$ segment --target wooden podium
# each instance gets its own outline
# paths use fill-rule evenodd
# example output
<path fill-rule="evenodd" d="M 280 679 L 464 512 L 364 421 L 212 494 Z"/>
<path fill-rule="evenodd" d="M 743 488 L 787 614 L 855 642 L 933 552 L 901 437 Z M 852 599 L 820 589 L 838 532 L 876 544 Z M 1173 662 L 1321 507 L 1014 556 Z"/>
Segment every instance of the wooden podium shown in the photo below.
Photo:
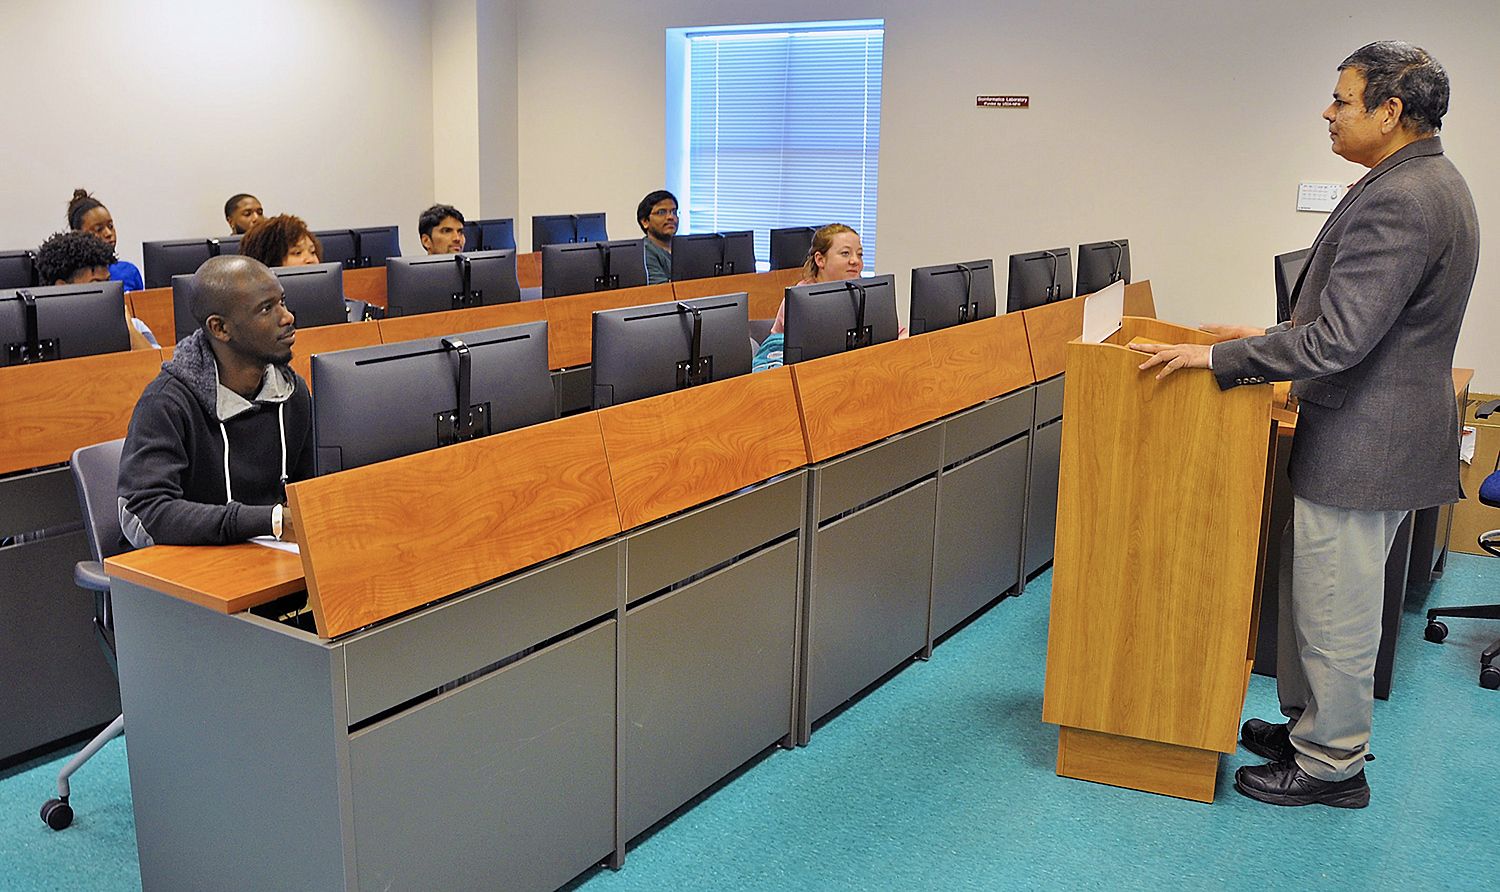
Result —
<path fill-rule="evenodd" d="M 1061 472 L 1043 720 L 1060 726 L 1057 774 L 1206 802 L 1212 801 L 1219 753 L 1233 752 L 1254 649 L 1268 512 L 1270 444 L 1274 433 L 1271 386 L 1244 386 L 1222 392 L 1207 370 L 1179 371 L 1163 381 L 1137 367 L 1146 357 L 1123 346 L 1134 340 L 1161 343 L 1212 343 L 1205 332 L 1128 316 L 1109 344 L 1068 344 Z"/>

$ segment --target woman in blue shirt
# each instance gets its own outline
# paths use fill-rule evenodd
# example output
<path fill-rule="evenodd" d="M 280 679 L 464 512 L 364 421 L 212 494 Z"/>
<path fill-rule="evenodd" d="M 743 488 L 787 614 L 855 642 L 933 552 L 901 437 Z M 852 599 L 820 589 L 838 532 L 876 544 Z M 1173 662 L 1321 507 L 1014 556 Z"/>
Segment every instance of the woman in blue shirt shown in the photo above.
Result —
<path fill-rule="evenodd" d="M 112 216 L 107 208 L 85 190 L 76 188 L 67 210 L 69 229 L 90 233 L 106 243 L 112 251 L 116 249 L 116 231 Z M 140 271 L 134 264 L 124 260 L 117 260 L 109 266 L 110 279 L 122 282 L 124 291 L 141 290 L 144 286 Z"/>

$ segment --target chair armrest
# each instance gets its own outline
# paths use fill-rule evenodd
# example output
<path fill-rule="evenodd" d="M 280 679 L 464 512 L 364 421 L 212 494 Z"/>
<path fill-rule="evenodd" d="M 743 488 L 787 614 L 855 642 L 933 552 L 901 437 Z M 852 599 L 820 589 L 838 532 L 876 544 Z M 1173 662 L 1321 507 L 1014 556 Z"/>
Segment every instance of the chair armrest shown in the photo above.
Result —
<path fill-rule="evenodd" d="M 74 576 L 75 584 L 84 589 L 97 592 L 109 592 L 109 578 L 105 572 L 102 563 L 95 561 L 80 561 L 75 564 Z"/>

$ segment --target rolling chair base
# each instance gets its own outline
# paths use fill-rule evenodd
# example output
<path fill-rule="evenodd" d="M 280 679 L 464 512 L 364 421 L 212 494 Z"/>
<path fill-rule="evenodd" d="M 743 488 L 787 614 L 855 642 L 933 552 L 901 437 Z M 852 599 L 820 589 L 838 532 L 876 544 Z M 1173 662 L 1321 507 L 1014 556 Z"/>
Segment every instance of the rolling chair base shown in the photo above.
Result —
<path fill-rule="evenodd" d="M 46 825 L 56 831 L 64 829 L 70 825 L 74 816 L 69 801 L 69 778 L 111 740 L 124 733 L 124 719 L 122 715 L 117 717 L 103 730 L 98 734 L 77 754 L 66 763 L 59 773 L 57 782 L 59 796 L 44 803 L 39 814 Z"/>

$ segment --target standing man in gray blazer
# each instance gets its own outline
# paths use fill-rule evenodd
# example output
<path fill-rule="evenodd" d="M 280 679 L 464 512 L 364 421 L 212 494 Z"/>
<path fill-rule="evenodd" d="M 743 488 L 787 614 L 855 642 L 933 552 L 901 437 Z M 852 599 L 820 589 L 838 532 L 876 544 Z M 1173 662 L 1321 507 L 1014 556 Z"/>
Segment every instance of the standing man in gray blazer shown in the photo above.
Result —
<path fill-rule="evenodd" d="M 1164 377 L 1179 368 L 1210 368 L 1221 388 L 1291 379 L 1300 410 L 1289 467 L 1294 499 L 1290 571 L 1283 576 L 1277 689 L 1286 724 L 1250 719 L 1242 728 L 1242 744 L 1271 763 L 1237 770 L 1234 785 L 1243 795 L 1276 805 L 1366 806 L 1370 793 L 1363 769 L 1371 730 L 1374 668 L 1381 629 L 1384 563 L 1406 512 L 1459 500 L 1457 418 L 1451 382 L 1452 358 L 1477 266 L 1479 233 L 1475 209 L 1465 180 L 1446 158 L 1437 134 L 1450 97 L 1447 73 L 1431 55 L 1410 44 L 1388 40 L 1360 48 L 1341 64 L 1332 104 L 1325 110 L 1334 153 L 1371 169 L 1348 191 L 1318 235 L 1293 296 L 1292 321 L 1269 331 L 1235 326 L 1209 327 L 1223 339 L 1213 345 L 1145 345 L 1140 349 L 1153 355 L 1140 366 Z"/>

